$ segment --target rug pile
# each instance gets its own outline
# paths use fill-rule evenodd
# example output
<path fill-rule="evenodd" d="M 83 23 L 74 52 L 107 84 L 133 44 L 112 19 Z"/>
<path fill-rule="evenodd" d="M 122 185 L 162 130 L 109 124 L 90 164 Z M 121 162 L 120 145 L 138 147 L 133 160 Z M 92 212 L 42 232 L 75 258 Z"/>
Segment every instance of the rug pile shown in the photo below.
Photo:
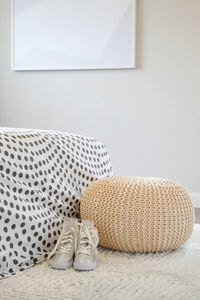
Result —
<path fill-rule="evenodd" d="M 46 262 L 41 263 L 27 270 L 9 278 L 0 281 L 0 300 L 9 300 L 13 299 L 18 300 L 56 300 L 79 299 L 113 299 L 124 299 L 129 300 L 140 299 L 144 300 L 149 299 L 167 299 L 186 300 L 190 299 L 195 300 L 200 299 L 200 225 L 195 225 L 193 233 L 190 239 L 183 247 L 176 250 L 163 253 L 151 254 L 136 254 L 124 253 L 101 248 L 99 250 L 99 263 L 96 271 L 86 272 L 78 272 L 73 269 L 64 271 L 54 270 L 49 267 Z"/>

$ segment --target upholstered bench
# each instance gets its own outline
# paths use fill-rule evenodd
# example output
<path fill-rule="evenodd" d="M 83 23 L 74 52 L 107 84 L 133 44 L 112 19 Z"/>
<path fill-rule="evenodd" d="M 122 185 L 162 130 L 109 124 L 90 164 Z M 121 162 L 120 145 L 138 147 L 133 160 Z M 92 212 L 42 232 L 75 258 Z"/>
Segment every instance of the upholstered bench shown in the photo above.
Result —
<path fill-rule="evenodd" d="M 81 219 L 93 219 L 98 230 L 101 246 L 116 250 L 131 252 L 158 252 L 175 249 L 182 245 L 188 240 L 192 233 L 194 224 L 194 207 L 187 191 L 180 185 L 173 181 L 164 179 L 156 178 L 124 177 L 111 177 L 113 178 L 103 179 L 93 182 L 86 190 L 82 198 L 81 205 Z"/>
<path fill-rule="evenodd" d="M 92 138 L 79 135 L 55 131 L 27 129 L 4 128 L 0 128 L 0 279 L 15 273 L 20 270 L 21 272 L 28 267 L 45 259 L 54 247 L 57 241 L 63 226 L 63 222 L 66 217 L 79 217 L 80 213 L 79 209 L 81 197 L 86 187 L 95 180 L 113 175 L 112 168 L 108 153 L 105 145 L 98 141 Z"/>

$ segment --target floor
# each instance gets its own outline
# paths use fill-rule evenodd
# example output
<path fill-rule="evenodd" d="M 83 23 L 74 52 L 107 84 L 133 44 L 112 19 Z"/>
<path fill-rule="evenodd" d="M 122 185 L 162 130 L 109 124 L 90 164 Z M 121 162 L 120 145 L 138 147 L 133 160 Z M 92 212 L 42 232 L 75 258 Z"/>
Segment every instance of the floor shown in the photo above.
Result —
<path fill-rule="evenodd" d="M 200 224 L 200 208 L 195 208 L 195 223 Z"/>
<path fill-rule="evenodd" d="M 134 255 L 130 253 L 124 253 L 103 248 L 98 250 L 99 261 L 98 268 L 94 271 L 85 273 L 81 272 L 77 272 L 72 268 L 65 270 L 52 270 L 46 261 L 18 274 L 0 282 L 0 300 L 42 300 L 75 299 L 80 300 L 85 299 L 89 300 L 100 299 L 123 299 L 132 300 L 151 299 L 200 300 L 200 255 L 199 251 L 200 239 L 199 229 L 197 225 L 191 237 L 184 247 L 169 252 L 144 254 L 138 253 Z"/>

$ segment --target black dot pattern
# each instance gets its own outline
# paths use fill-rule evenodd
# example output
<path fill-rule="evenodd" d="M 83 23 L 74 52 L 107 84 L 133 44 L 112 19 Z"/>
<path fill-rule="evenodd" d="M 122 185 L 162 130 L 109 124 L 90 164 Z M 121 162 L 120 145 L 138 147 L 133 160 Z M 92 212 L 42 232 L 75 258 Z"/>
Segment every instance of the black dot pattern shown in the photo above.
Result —
<path fill-rule="evenodd" d="M 106 146 L 92 138 L 59 132 L 40 130 L 12 129 L 2 128 L 0 131 L 0 279 L 14 274 L 18 271 L 23 271 L 28 267 L 45 259 L 53 248 L 61 231 L 63 222 L 66 217 L 79 217 L 80 200 L 84 191 L 90 183 L 98 179 L 113 176 L 112 169 Z"/>

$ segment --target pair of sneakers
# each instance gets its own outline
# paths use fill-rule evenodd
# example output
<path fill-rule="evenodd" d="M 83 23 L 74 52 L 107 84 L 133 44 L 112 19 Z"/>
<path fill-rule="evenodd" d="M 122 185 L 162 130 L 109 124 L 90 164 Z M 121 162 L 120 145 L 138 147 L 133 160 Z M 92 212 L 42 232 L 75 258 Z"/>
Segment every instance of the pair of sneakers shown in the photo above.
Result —
<path fill-rule="evenodd" d="M 79 223 L 78 219 L 72 218 L 67 218 L 63 225 L 63 228 L 55 247 L 49 255 L 47 260 L 48 260 L 52 268 L 65 270 L 71 268 L 73 264 L 75 270 L 83 271 L 87 271 L 95 269 L 97 265 L 97 247 L 99 239 L 97 230 L 94 226 L 93 221 L 87 220 L 83 220 Z"/>

